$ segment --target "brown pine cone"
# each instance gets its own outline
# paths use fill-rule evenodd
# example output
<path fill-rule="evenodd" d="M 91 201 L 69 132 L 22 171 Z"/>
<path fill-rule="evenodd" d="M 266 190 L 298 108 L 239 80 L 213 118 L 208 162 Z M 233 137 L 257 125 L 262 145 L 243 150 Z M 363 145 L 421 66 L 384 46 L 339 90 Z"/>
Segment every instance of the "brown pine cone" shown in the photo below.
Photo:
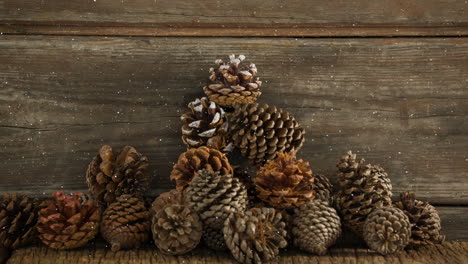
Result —
<path fill-rule="evenodd" d="M 191 111 L 182 115 L 181 118 L 183 124 L 182 127 L 182 141 L 190 148 L 196 148 L 201 146 L 205 146 L 223 151 L 224 152 L 228 152 L 232 150 L 232 144 L 227 142 L 228 122 L 224 110 L 218 106 L 214 101 L 210 101 L 205 97 L 192 102 L 188 105 Z"/>
<path fill-rule="evenodd" d="M 184 190 L 198 171 L 203 169 L 207 169 L 216 172 L 220 172 L 221 175 L 233 174 L 233 170 L 226 156 L 218 150 L 204 146 L 197 148 L 189 149 L 180 155 L 178 161 L 174 166 L 170 176 L 171 180 L 176 180 L 176 185 L 178 190 Z"/>
<path fill-rule="evenodd" d="M 416 200 L 415 194 L 410 192 L 404 192 L 400 194 L 400 201 L 395 203 L 395 206 L 403 211 L 407 215 L 412 226 L 411 232 L 412 232 L 409 244 L 411 246 L 430 245 L 443 243 L 442 242 L 446 239 L 441 230 L 441 221 L 438 213 L 435 207 L 424 201 Z"/>
<path fill-rule="evenodd" d="M 53 200 L 46 200 L 41 205 L 42 208 L 37 215 L 39 215 L 37 229 L 39 236 L 43 243 L 52 248 L 59 249 L 70 249 L 84 246 L 87 242 L 94 238 L 98 232 L 101 218 L 101 212 L 95 203 L 88 199 L 82 193 L 75 193 L 72 195 L 67 195 L 62 192 L 55 192 L 53 195 Z"/>
<path fill-rule="evenodd" d="M 216 68 L 210 68 L 210 79 L 213 83 L 208 85 L 203 88 L 205 93 L 209 99 L 224 107 L 231 107 L 236 104 L 249 104 L 255 102 L 261 94 L 260 87 L 262 83 L 259 79 L 254 77 L 257 73 L 257 68 L 253 63 L 248 66 L 241 65 L 245 58 L 245 55 L 240 55 L 236 58 L 234 54 L 229 55 L 230 62 L 226 63 L 219 59 L 215 61 Z"/>
<path fill-rule="evenodd" d="M 203 229 L 202 224 L 197 214 L 184 205 L 178 204 L 169 204 L 161 210 L 160 209 L 153 218 L 152 228 L 153 236 L 156 246 L 164 253 L 174 255 L 184 254 L 190 251 L 196 247 L 200 241 Z"/>
<path fill-rule="evenodd" d="M 15 249 L 30 244 L 37 236 L 36 229 L 38 208 L 36 199 L 29 198 L 25 196 L 18 197 L 17 194 L 4 194 L 1 202 L 0 200 L 0 246 L 9 249 Z"/>
<path fill-rule="evenodd" d="M 86 174 L 86 178 L 90 194 L 101 205 L 107 205 L 114 202 L 117 197 L 123 194 L 128 194 L 142 197 L 148 188 L 151 181 L 151 177 L 149 173 L 149 166 L 148 159 L 140 154 L 136 149 L 130 146 L 125 146 L 115 159 L 111 146 L 105 145 L 100 148 L 99 153 L 92 161 L 89 165 Z"/>
<path fill-rule="evenodd" d="M 329 179 L 325 176 L 321 174 L 314 174 L 314 180 L 313 187 L 315 194 L 316 198 L 325 201 L 329 202 L 330 205 L 332 205 L 332 194 L 333 188 L 331 183 Z"/>
<path fill-rule="evenodd" d="M 408 218 L 402 210 L 394 207 L 381 207 L 374 210 L 372 213 L 368 215 L 363 228 L 363 237 L 369 247 L 383 255 L 394 253 L 403 249 L 408 245 L 411 234 L 411 225 Z"/>
<path fill-rule="evenodd" d="M 279 249 L 287 247 L 285 224 L 282 219 L 281 214 L 275 212 L 274 208 L 252 208 L 245 212 L 234 213 L 227 219 L 223 230 L 226 243 L 232 254 L 237 261 L 248 264 L 253 263 L 265 263 L 270 261 L 279 255 Z"/>
<path fill-rule="evenodd" d="M 341 234 L 341 221 L 335 209 L 331 208 L 328 201 L 314 200 L 302 205 L 300 208 L 295 210 L 295 214 L 293 220 L 293 225 L 292 232 L 295 246 L 310 253 L 321 255 L 326 254 L 327 248 L 333 245 Z"/>
<path fill-rule="evenodd" d="M 390 180 L 384 169 L 378 166 L 370 165 L 363 165 L 364 159 L 356 162 L 356 155 L 350 151 L 343 156 L 337 165 L 338 169 L 337 177 L 339 188 L 336 199 L 337 207 L 341 216 L 343 217 L 343 224 L 359 236 L 362 236 L 362 228 L 367 216 L 376 208 L 378 208 L 391 205 L 392 187 Z"/>
<path fill-rule="evenodd" d="M 117 201 L 109 205 L 103 214 L 103 219 L 101 225 L 101 234 L 104 239 L 111 244 L 111 250 L 116 251 L 123 249 L 139 248 L 140 247 L 149 240 L 151 223 L 149 211 L 146 208 L 144 202 L 141 198 L 128 195 L 122 195 L 115 200 Z"/>
<path fill-rule="evenodd" d="M 249 160 L 256 164 L 262 164 L 269 160 L 276 158 L 276 152 L 284 152 L 289 153 L 296 152 L 303 146 L 305 130 L 299 124 L 292 115 L 282 109 L 264 104 L 253 103 L 246 105 L 236 105 L 235 110 L 230 121 L 230 134 L 232 138 L 234 146 L 240 149 L 243 156 Z"/>
<path fill-rule="evenodd" d="M 301 159 L 296 161 L 295 153 L 290 154 L 286 153 L 277 153 L 277 158 L 268 162 L 258 170 L 257 175 L 254 180 L 256 187 L 258 197 L 273 208 L 286 209 L 297 207 L 314 198 L 314 179 L 308 162 L 305 162 Z"/>
<path fill-rule="evenodd" d="M 182 204 L 184 201 L 183 196 L 183 192 L 175 189 L 170 190 L 161 194 L 153 201 L 149 210 L 151 217 L 153 216 L 165 207 L 170 204 Z"/>
<path fill-rule="evenodd" d="M 222 175 L 218 172 L 214 173 L 207 170 L 200 170 L 197 175 L 192 181 L 186 190 L 184 195 L 187 204 L 191 209 L 199 214 L 204 226 L 221 232 L 225 221 L 231 213 L 243 211 L 247 208 L 247 192 L 245 188 L 238 178 L 235 178 L 230 175 Z M 211 243 L 208 240 L 207 245 L 215 245 L 218 243 Z M 202 238 L 210 237 L 208 234 Z M 217 246 L 212 249 L 220 249 Z"/>
<path fill-rule="evenodd" d="M 218 251 L 222 251 L 227 249 L 224 238 L 224 233 L 223 235 L 222 229 L 217 228 L 213 228 L 209 226 L 204 226 L 204 228 L 202 238 L 206 246 L 211 249 Z"/>

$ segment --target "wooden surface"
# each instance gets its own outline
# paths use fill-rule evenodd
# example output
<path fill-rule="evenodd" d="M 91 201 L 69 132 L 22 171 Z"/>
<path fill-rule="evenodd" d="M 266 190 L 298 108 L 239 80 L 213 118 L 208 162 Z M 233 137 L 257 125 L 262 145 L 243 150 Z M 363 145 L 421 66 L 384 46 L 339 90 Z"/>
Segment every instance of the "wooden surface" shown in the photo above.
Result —
<path fill-rule="evenodd" d="M 38 0 L 0 0 L 0 32 L 19 34 L 129 35 L 190 36 L 345 36 L 431 36 L 435 35 L 450 36 L 468 36 L 468 3 L 463 0 L 379 0 L 373 1 L 357 0 L 353 1 L 343 0 L 322 1 L 318 0 L 270 1 L 248 0 L 238 1 L 234 4 L 216 0 L 196 0 L 192 1 L 170 0 L 139 0 L 135 1 L 91 0 L 82 1 Z"/>
<path fill-rule="evenodd" d="M 123 263 L 127 264 L 174 263 L 238 263 L 226 252 L 216 252 L 205 249 L 200 249 L 188 254 L 176 257 L 163 255 L 158 250 L 151 248 L 128 251 L 122 251 L 115 253 L 103 248 L 92 248 L 79 250 L 65 251 L 59 251 L 42 247 L 32 247 L 15 251 L 7 264 L 21 264 L 25 263 L 32 264 L 47 263 L 62 264 L 77 263 L 100 264 Z M 295 251 L 283 252 L 279 259 L 273 263 L 295 264 L 312 263 L 321 263 L 378 264 L 386 263 L 397 264 L 417 264 L 440 263 L 463 264 L 468 261 L 468 242 L 463 243 L 446 243 L 442 245 L 424 247 L 417 250 L 407 250 L 393 255 L 383 256 L 369 250 L 361 248 L 356 249 L 346 248 L 332 248 L 329 253 L 323 256 L 316 256 L 301 252 Z"/>

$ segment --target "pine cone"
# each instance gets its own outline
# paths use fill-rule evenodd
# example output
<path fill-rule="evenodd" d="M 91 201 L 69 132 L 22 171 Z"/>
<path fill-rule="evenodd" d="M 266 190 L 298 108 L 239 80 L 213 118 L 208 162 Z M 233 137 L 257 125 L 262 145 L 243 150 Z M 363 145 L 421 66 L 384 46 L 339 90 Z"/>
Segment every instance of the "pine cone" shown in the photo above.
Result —
<path fill-rule="evenodd" d="M 337 166 L 339 170 L 337 176 L 338 183 L 340 187 L 337 194 L 336 201 L 339 212 L 343 218 L 343 224 L 359 236 L 362 236 L 362 228 L 367 216 L 376 208 L 378 208 L 391 205 L 392 187 L 388 176 L 384 169 L 378 166 L 370 165 L 363 165 L 364 159 L 356 162 L 356 155 L 350 151 L 344 156 L 343 156 Z"/>
<path fill-rule="evenodd" d="M 283 152 L 290 153 L 298 151 L 303 146 L 305 131 L 294 118 L 287 112 L 279 108 L 265 104 L 260 105 L 256 103 L 245 105 L 237 105 L 231 119 L 231 127 L 230 131 L 234 146 L 241 150 L 242 155 L 256 164 L 262 164 L 275 158 L 277 152 Z"/>
<path fill-rule="evenodd" d="M 270 161 L 260 168 L 254 181 L 256 184 L 257 196 L 269 205 L 275 208 L 286 209 L 297 207 L 314 198 L 314 179 L 308 162 L 305 162 L 301 159 L 296 161 L 295 153 L 290 154 L 286 153 L 278 153 L 276 159 Z"/>
<path fill-rule="evenodd" d="M 202 233 L 202 224 L 197 214 L 190 210 L 187 206 L 178 204 L 169 204 L 157 213 L 153 218 L 152 230 L 155 243 L 158 248 L 164 253 L 175 255 L 184 254 L 190 251 L 196 247 L 200 241 Z"/>
<path fill-rule="evenodd" d="M 285 224 L 282 220 L 281 214 L 275 212 L 274 208 L 252 208 L 245 212 L 234 213 L 227 219 L 223 230 L 226 243 L 232 254 L 237 261 L 248 264 L 253 263 L 264 263 L 273 260 L 279 253 L 279 249 L 287 247 Z"/>
<path fill-rule="evenodd" d="M 390 254 L 404 249 L 408 245 L 411 234 L 411 226 L 408 218 L 402 210 L 394 207 L 383 207 L 375 209 L 371 214 L 369 214 L 365 222 L 363 230 L 363 237 L 369 247 L 383 255 Z"/>
<path fill-rule="evenodd" d="M 130 194 L 136 196 L 142 196 L 147 189 L 151 181 L 151 177 L 148 170 L 149 166 L 148 159 L 140 154 L 136 149 L 130 146 L 125 146 L 115 159 L 111 146 L 105 145 L 101 147 L 98 155 L 94 158 L 88 167 L 86 175 L 89 191 L 93 198 L 102 205 L 107 205 L 114 202 L 117 197 L 123 194 Z"/>
<path fill-rule="evenodd" d="M 238 178 L 235 178 L 230 175 L 222 175 L 218 172 L 214 173 L 207 170 L 200 170 L 197 175 L 192 181 L 186 190 L 184 196 L 188 205 L 191 209 L 199 214 L 204 226 L 221 232 L 224 222 L 231 213 L 245 210 L 247 206 L 247 192 L 245 188 Z M 208 246 L 216 244 L 209 241 L 207 243 Z M 210 237 L 208 234 L 204 238 Z M 220 248 L 216 246 L 214 249 Z"/>
<path fill-rule="evenodd" d="M 99 223 L 101 219 L 101 212 L 95 203 L 88 199 L 82 193 L 76 193 L 72 195 L 65 195 L 64 192 L 55 192 L 53 195 L 53 200 L 46 200 L 41 205 L 42 209 L 39 212 L 38 224 L 37 229 L 39 233 L 39 237 L 43 243 L 52 248 L 59 249 L 70 249 L 84 246 L 87 242 L 94 238 L 98 232 L 99 227 Z"/>
<path fill-rule="evenodd" d="M 229 55 L 230 63 L 225 63 L 220 59 L 216 60 L 215 63 L 217 68 L 210 68 L 210 79 L 213 83 L 203 88 L 205 93 L 209 99 L 224 107 L 231 107 L 236 104 L 249 104 L 255 102 L 261 94 L 260 87 L 262 83 L 259 79 L 254 77 L 257 73 L 257 68 L 253 63 L 248 66 L 241 65 L 245 58 L 245 55 L 239 55 L 237 59 L 234 54 Z"/>
<path fill-rule="evenodd" d="M 222 251 L 227 249 L 224 238 L 224 233 L 223 235 L 222 229 L 217 228 L 213 228 L 208 225 L 204 227 L 202 238 L 208 248 L 218 251 Z"/>
<path fill-rule="evenodd" d="M 406 192 L 400 194 L 400 201 L 395 203 L 395 206 L 403 211 L 407 215 L 412 226 L 411 232 L 412 232 L 409 244 L 411 246 L 428 245 L 439 244 L 443 242 L 445 238 L 441 231 L 441 221 L 437 210 L 431 205 L 429 203 L 417 200 L 414 193 Z"/>
<path fill-rule="evenodd" d="M 329 202 L 330 206 L 332 203 L 332 189 L 333 189 L 332 185 L 327 177 L 321 174 L 314 174 L 314 180 L 313 187 L 315 194 L 316 198 L 325 201 Z"/>
<path fill-rule="evenodd" d="M 4 247 L 8 249 L 15 249 L 30 244 L 37 236 L 36 230 L 37 218 L 37 200 L 29 198 L 26 196 L 18 197 L 17 194 L 5 194 L 2 201 L 0 201 L 0 247 Z"/>
<path fill-rule="evenodd" d="M 293 227 L 292 232 L 295 246 L 310 253 L 322 255 L 326 253 L 328 247 L 334 244 L 340 235 L 341 233 L 341 222 L 336 210 L 331 207 L 327 201 L 314 200 L 302 205 L 299 209 L 296 209 L 293 221 Z"/>
<path fill-rule="evenodd" d="M 149 240 L 150 227 L 151 227 L 150 213 L 146 208 L 144 202 L 141 198 L 128 195 L 122 195 L 115 200 L 117 201 L 109 205 L 103 214 L 103 219 L 101 225 L 101 234 L 103 238 L 111 244 L 111 250 L 116 251 L 123 249 L 138 248 L 143 244 Z"/>
<path fill-rule="evenodd" d="M 209 101 L 205 96 L 192 102 L 188 105 L 191 110 L 191 112 L 186 113 L 181 116 L 182 124 L 182 141 L 190 148 L 196 148 L 201 146 L 205 146 L 227 152 L 232 151 L 232 143 L 227 144 L 228 122 L 224 110 L 218 106 L 213 101 Z"/>
<path fill-rule="evenodd" d="M 174 166 L 170 176 L 171 180 L 176 180 L 177 190 L 184 190 L 190 182 L 198 170 L 207 169 L 213 171 L 218 172 L 222 175 L 232 174 L 233 170 L 226 156 L 218 150 L 204 146 L 198 148 L 190 149 L 180 155 L 178 161 Z"/>
<path fill-rule="evenodd" d="M 163 193 L 158 196 L 152 203 L 149 211 L 152 218 L 152 216 L 153 216 L 165 207 L 170 204 L 170 205 L 177 204 L 182 204 L 184 201 L 183 196 L 183 192 L 174 189 L 171 190 Z"/>

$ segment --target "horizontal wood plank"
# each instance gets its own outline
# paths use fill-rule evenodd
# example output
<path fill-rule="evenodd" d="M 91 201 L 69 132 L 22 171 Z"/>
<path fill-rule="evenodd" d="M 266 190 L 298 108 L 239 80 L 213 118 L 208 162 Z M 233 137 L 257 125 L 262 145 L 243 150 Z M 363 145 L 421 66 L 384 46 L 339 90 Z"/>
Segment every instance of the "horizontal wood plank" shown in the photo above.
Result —
<path fill-rule="evenodd" d="M 217 252 L 204 249 L 198 249 L 193 252 L 180 256 L 170 256 L 164 255 L 154 248 L 113 252 L 103 248 L 92 248 L 69 251 L 59 251 L 42 247 L 33 247 L 16 250 L 13 254 L 8 263 L 11 264 L 20 264 L 25 263 L 36 264 L 43 263 L 66 264 L 70 263 L 111 264 L 119 263 L 132 264 L 169 263 L 238 263 L 226 252 Z M 438 263 L 442 264 L 449 263 L 464 263 L 468 257 L 468 243 L 446 243 L 442 245 L 431 246 L 408 250 L 391 255 L 383 256 L 363 248 L 356 249 L 352 248 L 332 248 L 329 253 L 323 256 L 318 256 L 296 251 L 280 252 L 282 253 L 275 263 L 293 264 L 312 263 L 341 263 L 358 264 L 362 263 L 371 264 L 382 264 L 389 263 L 393 264 L 414 263 Z"/>
<path fill-rule="evenodd" d="M 306 142 L 298 156 L 310 161 L 313 169 L 334 178 L 335 165 L 341 155 L 351 148 L 372 163 L 382 165 L 392 178 L 395 193 L 412 189 L 421 198 L 437 204 L 468 204 L 468 89 L 468 39 L 437 39 L 427 38 L 403 39 L 331 39 L 157 38 L 2 36 L 0 40 L 0 166 L 0 191 L 19 191 L 45 196 L 56 189 L 86 190 L 84 175 L 86 167 L 103 143 L 118 148 L 126 144 L 133 145 L 150 159 L 155 179 L 149 194 L 154 195 L 172 187 L 168 177 L 172 166 L 184 148 L 180 136 L 180 115 L 187 110 L 186 103 L 203 95 L 202 86 L 207 83 L 208 71 L 214 60 L 232 52 L 243 53 L 259 67 L 259 75 L 264 82 L 261 100 L 290 110 L 307 130 Z"/>
<path fill-rule="evenodd" d="M 468 36 L 468 3 L 462 0 L 444 0 L 406 1 L 398 0 L 358 1 L 336 0 L 330 1 L 308 0 L 282 1 L 278 0 L 266 1 L 241 1 L 231 4 L 213 0 L 196 0 L 192 1 L 168 0 L 157 1 L 151 0 L 123 1 L 101 0 L 74 1 L 44 0 L 0 0 L 0 32 L 12 34 L 65 34 L 165 36 L 333 36 L 427 36 L 435 35 L 458 36 Z"/>

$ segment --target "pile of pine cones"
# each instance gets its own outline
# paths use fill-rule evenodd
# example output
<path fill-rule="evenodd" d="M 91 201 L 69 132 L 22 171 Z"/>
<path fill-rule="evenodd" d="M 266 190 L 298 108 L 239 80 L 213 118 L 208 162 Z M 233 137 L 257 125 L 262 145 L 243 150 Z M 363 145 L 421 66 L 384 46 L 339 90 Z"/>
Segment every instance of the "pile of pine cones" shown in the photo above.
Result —
<path fill-rule="evenodd" d="M 277 257 L 281 249 L 292 246 L 314 254 L 323 254 L 335 243 L 342 233 L 342 225 L 364 239 L 370 248 L 382 254 L 393 253 L 406 247 L 440 243 L 444 241 L 439 216 L 435 208 L 426 202 L 416 200 L 413 193 L 402 193 L 399 202 L 392 203 L 392 186 L 387 173 L 380 166 L 363 163 L 350 151 L 339 160 L 337 176 L 338 186 L 335 193 L 327 177 L 313 172 L 308 161 L 296 158 L 296 153 L 303 145 L 305 131 L 291 114 L 281 108 L 255 102 L 261 94 L 256 64 L 244 64 L 245 56 L 230 55 L 228 61 L 216 60 L 216 66 L 209 71 L 211 83 L 204 87 L 205 96 L 188 104 L 189 111 L 181 116 L 183 141 L 187 146 L 187 151 L 181 154 L 170 175 L 176 186 L 173 190 L 162 194 L 150 204 L 143 196 L 151 182 L 148 159 L 133 147 L 126 146 L 116 154 L 109 145 L 102 146 L 85 171 L 90 194 L 55 192 L 52 198 L 41 202 L 25 196 L 6 195 L 0 203 L 0 247 L 12 249 L 29 244 L 38 239 L 52 248 L 67 249 L 81 247 L 100 233 L 114 251 L 142 247 L 153 238 L 155 246 L 164 253 L 172 255 L 185 254 L 202 243 L 215 250 L 230 250 L 234 258 L 242 263 L 265 263 Z"/>

